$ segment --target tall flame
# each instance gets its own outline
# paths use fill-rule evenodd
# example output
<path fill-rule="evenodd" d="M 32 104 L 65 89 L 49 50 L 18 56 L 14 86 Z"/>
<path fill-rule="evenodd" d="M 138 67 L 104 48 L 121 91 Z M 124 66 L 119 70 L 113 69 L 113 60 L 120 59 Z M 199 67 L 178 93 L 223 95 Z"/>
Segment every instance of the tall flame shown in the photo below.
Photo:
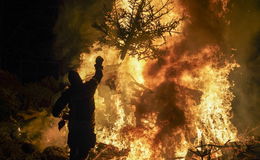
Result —
<path fill-rule="evenodd" d="M 82 63 L 78 70 L 82 78 L 85 80 L 89 79 L 94 72 L 94 68 L 95 58 L 99 55 L 104 57 L 104 77 L 95 95 L 96 111 L 96 125 L 97 141 L 107 144 L 110 144 L 121 149 L 130 149 L 126 159 L 131 160 L 137 160 L 162 159 L 178 157 L 184 159 L 188 153 L 188 149 L 197 145 L 201 142 L 223 144 L 230 140 L 233 141 L 237 140 L 237 131 L 235 127 L 231 122 L 231 103 L 234 96 L 230 89 L 234 85 L 228 78 L 230 72 L 239 65 L 224 56 L 219 56 L 219 47 L 212 45 L 206 45 L 195 54 L 187 55 L 177 58 L 175 54 L 170 49 L 168 55 L 163 58 L 167 63 L 159 70 L 161 71 L 151 76 L 146 74 L 155 62 L 151 60 L 143 61 L 139 61 L 133 57 L 127 57 L 123 62 L 118 58 L 119 51 L 114 48 L 95 44 L 88 55 L 86 52 L 81 54 Z M 138 106 L 133 100 L 139 101 L 143 97 L 142 101 L 154 102 L 154 100 L 144 96 L 147 92 L 155 90 L 159 85 L 166 81 L 174 85 L 176 89 L 167 94 L 176 94 L 176 107 L 179 112 L 184 113 L 185 123 L 171 129 L 161 137 L 159 136 L 165 126 L 176 122 L 158 120 L 160 112 L 152 109 L 148 112 L 139 117 L 137 113 Z M 122 0 L 122 7 L 128 8 L 127 1 Z M 174 45 L 175 41 L 169 39 L 168 46 Z M 226 1 L 223 1 L 223 10 L 226 9 Z M 173 76 L 169 71 L 169 67 L 174 72 Z M 182 39 L 181 35 L 177 35 L 178 39 Z M 159 4 L 162 1 L 152 1 Z M 221 156 L 219 152 L 214 156 Z M 218 1 L 212 0 L 212 4 Z M 197 92 L 194 95 L 193 91 Z M 149 110 L 148 105 L 146 109 Z M 176 16 L 175 14 L 170 16 Z"/>

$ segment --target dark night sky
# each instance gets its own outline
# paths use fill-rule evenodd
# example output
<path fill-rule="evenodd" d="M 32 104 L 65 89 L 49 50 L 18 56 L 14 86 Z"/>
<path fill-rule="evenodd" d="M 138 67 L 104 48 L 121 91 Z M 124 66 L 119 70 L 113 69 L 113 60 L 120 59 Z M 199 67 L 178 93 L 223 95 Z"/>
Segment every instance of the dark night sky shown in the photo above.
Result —
<path fill-rule="evenodd" d="M 55 24 L 57 17 L 60 0 L 45 0 L 39 1 L 17 0 L 3 0 L 2 3 L 2 10 L 3 14 L 2 21 L 3 26 L 2 31 L 4 36 L 3 41 L 3 47 L 1 55 L 1 59 L 0 64 L 2 68 L 16 74 L 20 78 L 24 81 L 33 81 L 38 80 L 43 77 L 47 75 L 55 75 L 57 71 L 58 62 L 53 60 L 52 53 L 52 47 L 54 39 L 53 28 Z"/>
<path fill-rule="evenodd" d="M 62 0 L 43 0 L 39 1 L 25 0 L 2 0 L 2 11 L 3 15 L 2 20 L 2 32 L 4 36 L 2 36 L 3 46 L 1 53 L 0 62 L 0 67 L 13 73 L 14 73 L 24 81 L 31 81 L 38 80 L 45 76 L 50 75 L 56 75 L 58 72 L 59 62 L 54 60 L 53 55 L 53 45 L 54 39 L 53 28 L 56 22 L 57 18 L 59 5 L 62 3 Z M 255 43 L 259 43 L 259 38 L 255 38 Z"/>

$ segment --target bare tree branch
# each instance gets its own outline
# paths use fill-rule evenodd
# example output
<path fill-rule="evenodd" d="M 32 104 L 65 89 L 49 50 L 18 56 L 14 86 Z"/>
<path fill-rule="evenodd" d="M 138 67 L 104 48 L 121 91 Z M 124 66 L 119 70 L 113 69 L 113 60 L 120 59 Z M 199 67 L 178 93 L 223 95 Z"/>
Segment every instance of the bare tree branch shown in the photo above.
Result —
<path fill-rule="evenodd" d="M 128 0 L 129 8 L 123 8 L 118 5 L 120 5 L 118 1 L 115 1 L 114 6 L 111 12 L 107 12 L 104 24 L 96 24 L 93 26 L 105 34 L 101 42 L 109 45 L 114 46 L 120 50 L 120 56 L 122 60 L 127 54 L 132 56 L 136 56 L 140 59 L 145 59 L 149 58 L 152 59 L 157 58 L 163 54 L 164 52 L 160 50 L 161 45 L 165 44 L 165 37 L 167 35 L 172 35 L 173 33 L 177 33 L 175 30 L 183 18 L 177 19 L 173 19 L 168 22 L 162 22 L 162 19 L 166 16 L 171 12 L 173 8 L 168 6 L 173 6 L 171 0 L 167 0 L 162 6 L 157 9 L 153 4 L 152 6 L 152 0 Z M 162 39 L 164 42 L 160 45 L 153 43 L 158 39 Z"/>

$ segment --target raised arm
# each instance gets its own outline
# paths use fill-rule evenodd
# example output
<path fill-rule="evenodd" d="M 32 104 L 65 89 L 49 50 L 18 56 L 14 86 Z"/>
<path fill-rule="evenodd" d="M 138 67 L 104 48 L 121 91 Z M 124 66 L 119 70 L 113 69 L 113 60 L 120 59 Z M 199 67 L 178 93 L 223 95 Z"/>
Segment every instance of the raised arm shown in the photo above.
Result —
<path fill-rule="evenodd" d="M 95 74 L 92 79 L 94 79 L 98 82 L 96 83 L 100 83 L 101 80 L 103 76 L 103 71 L 102 73 L 103 68 L 102 64 L 104 60 L 101 56 L 98 56 L 96 59 L 96 64 L 94 65 L 96 70 Z"/>
<path fill-rule="evenodd" d="M 100 82 L 103 76 L 103 71 L 102 73 L 103 68 L 102 64 L 104 60 L 103 59 L 101 56 L 98 56 L 96 59 L 96 64 L 94 65 L 95 67 L 95 75 L 87 82 L 85 83 L 87 83 L 94 87 L 95 88 Z"/>
<path fill-rule="evenodd" d="M 102 73 L 103 68 L 102 64 L 104 60 L 103 59 L 101 56 L 98 56 L 96 59 L 95 69 L 96 71 L 95 70 L 95 75 L 87 82 L 85 83 L 89 86 L 88 90 L 89 88 L 89 92 L 91 96 L 94 95 L 95 91 L 103 76 L 103 71 Z"/>

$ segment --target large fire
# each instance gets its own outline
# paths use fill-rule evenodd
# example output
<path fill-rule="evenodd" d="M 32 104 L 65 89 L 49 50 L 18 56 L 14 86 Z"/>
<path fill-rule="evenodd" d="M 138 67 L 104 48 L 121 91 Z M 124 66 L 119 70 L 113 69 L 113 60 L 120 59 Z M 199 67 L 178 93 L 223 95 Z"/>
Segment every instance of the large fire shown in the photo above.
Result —
<path fill-rule="evenodd" d="M 223 55 L 217 45 L 205 45 L 194 54 L 183 54 L 180 56 L 172 49 L 177 41 L 171 39 L 177 39 L 182 40 L 182 35 L 177 35 L 172 38 L 168 38 L 167 47 L 165 47 L 168 53 L 161 58 L 163 65 L 160 65 L 159 61 L 151 60 L 145 60 L 139 61 L 134 57 L 126 57 L 123 61 L 119 59 L 119 51 L 111 47 L 95 44 L 90 53 L 81 53 L 82 64 L 78 70 L 82 78 L 86 80 L 90 78 L 94 71 L 95 58 L 99 55 L 105 58 L 104 65 L 104 77 L 95 95 L 96 111 L 96 127 L 97 141 L 107 144 L 110 144 L 121 149 L 129 149 L 128 156 L 123 158 L 130 160 L 141 160 L 178 158 L 185 159 L 189 148 L 193 148 L 201 143 L 210 144 L 223 144 L 229 141 L 233 141 L 237 140 L 237 131 L 235 127 L 231 122 L 232 115 L 231 110 L 231 103 L 234 96 L 230 89 L 234 85 L 228 78 L 231 71 L 238 66 L 231 58 Z M 223 1 L 223 10 L 220 11 L 218 17 L 225 12 L 227 2 Z M 187 22 L 184 21 L 177 30 L 182 30 Z M 127 1 L 122 0 L 122 7 L 127 7 Z M 214 156 L 220 156 L 221 152 L 216 152 Z M 157 66 L 161 66 L 159 71 L 155 71 Z M 179 12 L 183 8 L 176 3 L 179 8 Z M 216 0 L 212 0 L 212 4 L 216 3 Z M 168 16 L 176 16 L 177 13 Z"/>

